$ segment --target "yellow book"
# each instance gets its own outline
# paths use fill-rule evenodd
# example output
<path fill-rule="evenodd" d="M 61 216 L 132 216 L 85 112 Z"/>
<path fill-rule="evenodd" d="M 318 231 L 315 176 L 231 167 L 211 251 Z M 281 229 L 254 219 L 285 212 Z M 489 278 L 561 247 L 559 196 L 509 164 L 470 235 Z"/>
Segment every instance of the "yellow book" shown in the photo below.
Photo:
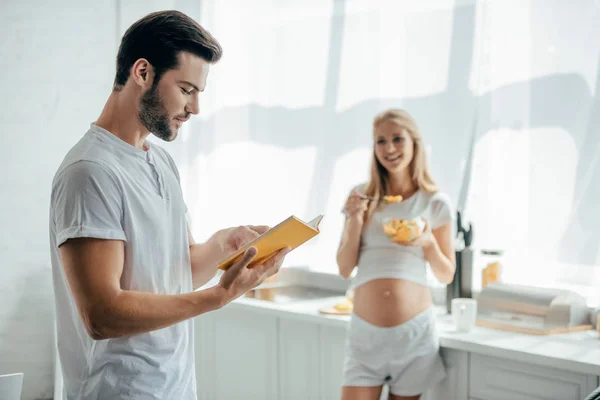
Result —
<path fill-rule="evenodd" d="M 319 228 L 323 215 L 320 215 L 307 223 L 303 222 L 295 216 L 291 216 L 269 230 L 252 241 L 243 246 L 231 255 L 219 263 L 218 269 L 225 270 L 240 259 L 245 251 L 252 246 L 257 248 L 257 254 L 251 264 L 259 264 L 265 261 L 272 256 L 279 250 L 289 247 L 293 250 L 307 241 L 320 233 Z"/>

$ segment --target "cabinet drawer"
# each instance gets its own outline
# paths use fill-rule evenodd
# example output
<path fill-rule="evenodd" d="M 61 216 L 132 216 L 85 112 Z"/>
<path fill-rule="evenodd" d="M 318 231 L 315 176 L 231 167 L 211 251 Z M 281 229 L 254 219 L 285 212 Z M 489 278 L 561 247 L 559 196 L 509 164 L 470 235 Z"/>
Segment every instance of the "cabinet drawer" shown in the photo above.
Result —
<path fill-rule="evenodd" d="M 582 400 L 594 387 L 596 377 L 545 367 L 491 357 L 471 354 L 470 363 L 469 384 L 471 397 L 489 400 L 504 400 L 508 399 L 517 400 Z"/>

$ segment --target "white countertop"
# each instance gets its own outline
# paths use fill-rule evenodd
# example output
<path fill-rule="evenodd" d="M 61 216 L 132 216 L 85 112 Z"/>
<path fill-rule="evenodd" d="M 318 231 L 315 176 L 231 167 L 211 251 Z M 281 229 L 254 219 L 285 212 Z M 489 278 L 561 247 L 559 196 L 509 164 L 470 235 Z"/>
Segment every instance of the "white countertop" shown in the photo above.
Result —
<path fill-rule="evenodd" d="M 439 314 L 437 321 L 437 325 L 441 346 L 447 348 L 518 361 L 580 373 L 600 376 L 600 336 L 594 331 L 590 331 L 548 336 L 538 336 L 495 330 L 479 327 L 475 327 L 470 333 L 457 333 L 453 326 L 451 316 L 446 314 L 445 309 L 438 308 Z M 298 319 L 328 326 L 346 328 L 350 319 L 350 316 L 337 316 L 323 315 L 318 311 L 321 306 L 334 304 L 343 298 L 332 298 L 286 304 L 278 304 L 241 297 L 226 307 L 240 308 L 262 313 L 267 313 L 278 317 Z"/>

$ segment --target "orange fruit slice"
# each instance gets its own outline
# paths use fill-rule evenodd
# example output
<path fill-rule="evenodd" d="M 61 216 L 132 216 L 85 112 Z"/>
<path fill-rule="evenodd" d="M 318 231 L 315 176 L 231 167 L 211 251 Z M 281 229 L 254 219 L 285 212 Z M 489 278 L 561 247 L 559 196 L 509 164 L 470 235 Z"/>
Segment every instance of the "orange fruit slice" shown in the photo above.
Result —
<path fill-rule="evenodd" d="M 383 199 L 386 204 L 399 203 L 403 200 L 403 197 L 400 195 L 396 195 L 398 196 L 384 196 Z"/>

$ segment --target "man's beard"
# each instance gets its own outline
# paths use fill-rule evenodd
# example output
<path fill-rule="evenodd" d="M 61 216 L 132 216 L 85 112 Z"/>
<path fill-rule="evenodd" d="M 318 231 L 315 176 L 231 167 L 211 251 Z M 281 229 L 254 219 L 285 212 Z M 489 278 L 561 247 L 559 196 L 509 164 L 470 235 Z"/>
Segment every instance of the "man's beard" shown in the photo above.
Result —
<path fill-rule="evenodd" d="M 170 127 L 170 120 L 167 113 L 165 105 L 158 92 L 158 86 L 155 81 L 152 86 L 141 98 L 140 105 L 139 118 L 144 127 L 154 134 L 157 137 L 165 141 L 169 141 L 173 140 L 175 136 Z"/>

